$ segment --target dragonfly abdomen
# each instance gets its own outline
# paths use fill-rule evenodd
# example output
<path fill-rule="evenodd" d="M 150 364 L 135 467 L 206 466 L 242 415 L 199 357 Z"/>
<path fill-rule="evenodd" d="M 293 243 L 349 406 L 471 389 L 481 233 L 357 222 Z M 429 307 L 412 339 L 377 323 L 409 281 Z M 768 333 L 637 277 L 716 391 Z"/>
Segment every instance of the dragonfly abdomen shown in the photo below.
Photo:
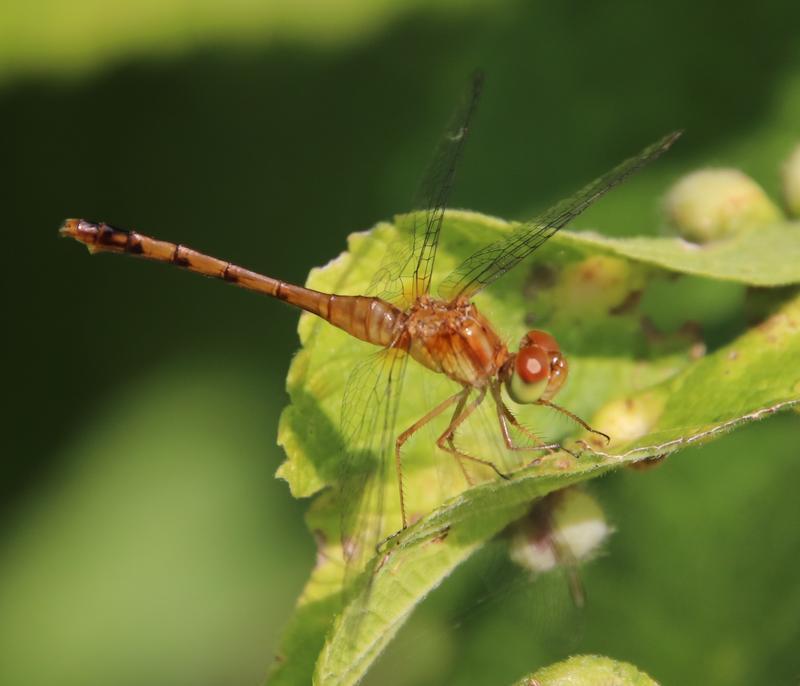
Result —
<path fill-rule="evenodd" d="M 377 345 L 386 346 L 393 340 L 396 325 L 403 313 L 388 302 L 376 298 L 360 296 L 342 296 L 319 292 L 256 273 L 227 261 L 212 257 L 180 244 L 160 240 L 132 231 L 121 230 L 103 223 L 95 223 L 80 219 L 68 219 L 60 229 L 60 233 L 84 243 L 92 253 L 101 252 L 122 253 L 171 264 L 276 298 L 319 316 L 356 337 Z"/>
<path fill-rule="evenodd" d="M 332 324 L 342 329 L 351 335 L 362 340 L 381 346 L 386 346 L 393 342 L 397 335 L 399 325 L 403 319 L 403 313 L 400 309 L 377 297 L 330 295 L 325 294 L 328 301 L 326 311 L 320 315 Z"/>

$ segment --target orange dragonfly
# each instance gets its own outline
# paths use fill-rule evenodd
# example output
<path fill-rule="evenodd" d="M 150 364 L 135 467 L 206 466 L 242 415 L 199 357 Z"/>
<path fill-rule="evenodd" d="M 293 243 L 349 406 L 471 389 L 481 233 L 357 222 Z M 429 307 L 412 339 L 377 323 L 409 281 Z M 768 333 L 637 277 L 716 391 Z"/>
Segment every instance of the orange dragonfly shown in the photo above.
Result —
<path fill-rule="evenodd" d="M 609 438 L 552 401 L 567 379 L 568 364 L 554 337 L 541 330 L 528 331 L 515 351 L 510 350 L 488 320 L 472 302 L 474 296 L 523 261 L 563 227 L 616 185 L 667 150 L 681 133 L 671 133 L 501 239 L 471 255 L 438 286 L 438 297 L 431 294 L 431 280 L 445 209 L 482 90 L 483 76 L 476 73 L 440 144 L 421 186 L 422 211 L 417 212 L 407 248 L 377 272 L 368 294 L 354 296 L 320 292 L 275 279 L 175 243 L 81 219 L 68 219 L 59 232 L 85 244 L 91 252 L 123 253 L 171 264 L 282 300 L 319 317 L 356 338 L 382 348 L 380 353 L 355 367 L 345 388 L 342 412 L 342 436 L 351 454 L 369 451 L 379 464 L 370 471 L 348 457 L 342 473 L 342 489 L 349 493 L 343 500 L 342 534 L 345 558 L 354 556 L 356 528 L 364 525 L 360 514 L 370 491 L 367 480 L 394 462 L 402 530 L 409 526 L 403 480 L 403 444 L 436 417 L 452 409 L 451 420 L 434 445 L 453 456 L 470 484 L 464 463 L 478 463 L 503 478 L 509 478 L 491 459 L 459 450 L 454 441 L 459 428 L 489 396 L 494 404 L 497 427 L 508 451 L 533 450 L 552 451 L 560 446 L 546 444 L 517 420 L 502 397 L 502 388 L 515 403 L 545 405 L 560 412 L 589 431 Z M 455 381 L 461 388 L 428 411 L 413 424 L 396 434 L 394 423 L 408 359 Z M 371 534 L 358 533 L 358 541 L 381 540 L 381 525 L 373 522 Z M 532 445 L 517 445 L 512 436 L 512 427 L 530 440 Z"/>

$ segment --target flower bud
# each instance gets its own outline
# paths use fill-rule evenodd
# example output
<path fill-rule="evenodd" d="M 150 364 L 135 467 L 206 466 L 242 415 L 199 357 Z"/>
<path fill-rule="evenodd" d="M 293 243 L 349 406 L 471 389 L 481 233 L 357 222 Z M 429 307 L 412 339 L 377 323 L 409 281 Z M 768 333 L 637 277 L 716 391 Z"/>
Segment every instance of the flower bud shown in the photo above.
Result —
<path fill-rule="evenodd" d="M 630 663 L 622 662 L 598 655 L 578 655 L 543 668 L 515 683 L 514 686 L 595 686 L 599 684 L 614 685 L 659 686 L 653 679 Z"/>
<path fill-rule="evenodd" d="M 631 293 L 642 289 L 646 283 L 644 271 L 638 266 L 620 258 L 607 255 L 597 254 L 568 265 L 562 271 L 558 294 L 559 301 L 562 307 L 580 317 L 605 317 L 610 311 L 624 303 Z"/>
<path fill-rule="evenodd" d="M 568 561 L 584 561 L 590 559 L 613 531 L 606 521 L 604 514 L 597 501 L 584 490 L 571 487 L 547 495 L 535 504 L 530 513 L 513 526 L 509 554 L 512 560 L 525 569 L 535 573 L 547 572 Z"/>
<path fill-rule="evenodd" d="M 618 448 L 631 443 L 647 435 L 655 425 L 662 414 L 666 399 L 665 395 L 659 389 L 637 395 L 613 400 L 598 410 L 592 418 L 592 424 L 600 427 L 612 438 L 609 447 Z M 586 441 L 595 448 L 607 447 L 594 436 L 587 436 Z"/>
<path fill-rule="evenodd" d="M 668 193 L 665 200 L 665 208 L 669 223 L 687 240 L 704 243 L 735 235 L 741 231 L 768 224 L 780 219 L 780 211 L 756 182 L 741 171 L 734 169 L 706 169 L 690 173 L 675 184 Z"/>

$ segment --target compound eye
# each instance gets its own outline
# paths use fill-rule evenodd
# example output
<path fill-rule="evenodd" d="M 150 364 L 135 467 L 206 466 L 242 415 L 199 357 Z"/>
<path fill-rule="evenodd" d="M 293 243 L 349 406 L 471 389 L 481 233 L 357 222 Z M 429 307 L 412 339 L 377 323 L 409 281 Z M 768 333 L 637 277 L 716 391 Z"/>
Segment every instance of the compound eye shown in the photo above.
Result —
<path fill-rule="evenodd" d="M 550 359 L 551 355 L 543 348 L 533 346 L 520 349 L 517 355 L 515 363 L 517 376 L 527 384 L 532 384 L 547 380 L 550 375 Z"/>
<path fill-rule="evenodd" d="M 538 347 L 528 347 L 518 351 L 514 361 L 513 371 L 506 381 L 506 387 L 512 399 L 516 402 L 521 404 L 534 403 L 539 400 L 546 389 L 550 378 L 550 353 Z"/>
<path fill-rule="evenodd" d="M 554 337 L 545 331 L 539 330 L 530 330 L 521 343 L 520 347 L 537 346 L 551 353 L 560 353 L 560 347 Z"/>

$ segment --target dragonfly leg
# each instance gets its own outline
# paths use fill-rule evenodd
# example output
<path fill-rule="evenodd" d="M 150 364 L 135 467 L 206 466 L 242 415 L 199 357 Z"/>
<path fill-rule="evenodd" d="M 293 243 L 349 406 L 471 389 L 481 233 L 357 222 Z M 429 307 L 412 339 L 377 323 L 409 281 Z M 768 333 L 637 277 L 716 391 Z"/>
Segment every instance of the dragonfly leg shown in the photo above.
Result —
<path fill-rule="evenodd" d="M 559 444 L 546 444 L 535 434 L 529 429 L 521 424 L 505 404 L 502 399 L 499 386 L 492 385 L 491 389 L 496 406 L 498 419 L 500 426 L 504 442 L 508 449 L 514 451 L 545 451 L 551 454 L 562 448 Z M 519 446 L 514 443 L 509 430 L 509 423 L 530 439 L 535 444 L 532 446 Z M 537 463 L 540 458 L 538 458 L 524 466 L 530 466 Z"/>
<path fill-rule="evenodd" d="M 460 414 L 452 420 L 447 428 L 436 441 L 437 446 L 441 449 L 453 455 L 461 460 L 467 460 L 485 465 L 495 471 L 501 478 L 506 479 L 511 478 L 506 474 L 501 472 L 493 462 L 473 456 L 458 450 L 454 447 L 453 438 L 456 430 L 477 408 L 486 396 L 486 389 L 482 388 L 476 398 L 470 402 Z M 472 389 L 467 388 L 468 391 Z"/>
<path fill-rule="evenodd" d="M 452 452 L 452 454 L 464 477 L 469 487 L 474 485 L 473 480 L 466 469 L 462 458 L 455 446 L 453 433 L 447 438 L 447 443 Z M 452 424 L 462 412 L 469 396 L 466 393 L 459 402 L 449 423 Z"/>
<path fill-rule="evenodd" d="M 562 407 L 549 401 L 539 399 L 536 403 L 553 409 L 568 417 L 588 431 L 604 438 L 607 444 L 610 443 L 610 436 L 600 431 L 593 428 L 578 416 Z"/>
<path fill-rule="evenodd" d="M 463 389 L 446 399 L 401 433 L 396 439 L 395 458 L 399 492 L 402 526 L 403 529 L 407 528 L 407 522 L 403 484 L 401 449 L 403 445 L 411 436 L 453 404 L 457 402 L 465 402 L 471 391 L 471 387 L 464 387 Z"/>

